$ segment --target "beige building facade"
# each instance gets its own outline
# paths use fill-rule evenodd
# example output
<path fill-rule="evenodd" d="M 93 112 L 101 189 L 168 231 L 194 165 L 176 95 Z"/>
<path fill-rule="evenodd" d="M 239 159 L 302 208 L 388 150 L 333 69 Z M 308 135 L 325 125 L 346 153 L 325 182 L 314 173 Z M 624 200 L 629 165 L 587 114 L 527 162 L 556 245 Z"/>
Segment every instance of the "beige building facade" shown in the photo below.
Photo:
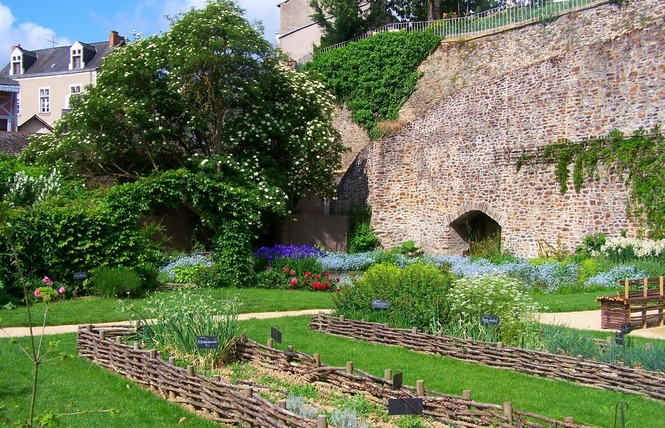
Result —
<path fill-rule="evenodd" d="M 19 84 L 20 90 L 17 99 L 17 117 L 19 131 L 42 133 L 51 131 L 56 121 L 62 117 L 70 108 L 71 98 L 83 92 L 87 86 L 95 84 L 103 58 L 110 54 L 114 48 L 124 43 L 124 38 L 112 30 L 107 41 L 89 44 L 76 41 L 73 45 L 33 51 L 28 50 L 18 45 L 13 47 L 10 57 L 10 62 L 0 72 L 0 76 L 11 79 Z"/>
<path fill-rule="evenodd" d="M 319 44 L 323 33 L 322 28 L 315 23 L 311 17 L 314 11 L 309 4 L 309 0 L 286 0 L 278 5 L 280 12 L 280 25 L 279 34 L 277 34 L 277 44 L 279 48 L 290 55 L 291 59 L 297 60 L 313 53 L 314 46 Z"/>

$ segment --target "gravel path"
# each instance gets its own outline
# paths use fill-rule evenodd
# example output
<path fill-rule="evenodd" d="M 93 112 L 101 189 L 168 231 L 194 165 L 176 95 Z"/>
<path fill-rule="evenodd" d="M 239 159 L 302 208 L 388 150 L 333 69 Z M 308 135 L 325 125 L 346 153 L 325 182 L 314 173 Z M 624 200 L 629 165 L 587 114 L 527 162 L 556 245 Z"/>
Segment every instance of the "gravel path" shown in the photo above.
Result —
<path fill-rule="evenodd" d="M 587 330 L 606 331 L 609 335 L 614 333 L 614 330 L 601 329 L 601 317 L 600 310 L 586 311 L 563 313 L 544 313 L 539 315 L 540 322 L 553 325 L 561 325 L 578 329 Z M 312 315 L 322 312 L 330 313 L 330 310 L 321 310 L 316 309 L 311 310 L 280 312 L 248 313 L 239 315 L 239 320 L 279 318 L 289 316 Z M 629 335 L 640 337 L 665 340 L 665 326 L 653 328 L 635 330 Z M 29 335 L 29 329 L 26 327 L 10 327 L 8 328 L 0 329 L 0 337 L 20 337 Z M 65 325 L 63 326 L 49 326 L 45 328 L 44 334 L 49 335 L 54 334 L 73 333 L 77 331 L 78 325 Z M 113 322 L 107 323 L 94 324 L 100 326 L 107 325 L 130 324 L 127 322 Z M 34 334 L 40 334 L 41 328 L 33 328 Z"/>

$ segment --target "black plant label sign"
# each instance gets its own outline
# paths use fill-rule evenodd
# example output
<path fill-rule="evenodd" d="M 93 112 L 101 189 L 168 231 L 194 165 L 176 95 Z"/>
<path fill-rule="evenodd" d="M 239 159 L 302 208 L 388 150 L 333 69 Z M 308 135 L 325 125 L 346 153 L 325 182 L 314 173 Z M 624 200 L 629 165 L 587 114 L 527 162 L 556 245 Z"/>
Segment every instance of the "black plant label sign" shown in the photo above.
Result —
<path fill-rule="evenodd" d="M 197 336 L 197 347 L 200 349 L 214 349 L 218 348 L 219 345 L 217 336 Z"/>
<path fill-rule="evenodd" d="M 481 321 L 482 325 L 487 326 L 498 326 L 500 322 L 500 317 L 496 315 L 490 314 L 483 314 L 481 318 Z"/>

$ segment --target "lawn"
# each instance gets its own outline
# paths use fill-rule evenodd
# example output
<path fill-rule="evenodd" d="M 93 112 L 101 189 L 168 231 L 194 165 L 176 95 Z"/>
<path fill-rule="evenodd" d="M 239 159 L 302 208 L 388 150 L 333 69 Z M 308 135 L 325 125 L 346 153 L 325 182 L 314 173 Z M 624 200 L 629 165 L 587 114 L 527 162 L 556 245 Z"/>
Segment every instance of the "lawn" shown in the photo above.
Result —
<path fill-rule="evenodd" d="M 427 389 L 459 395 L 465 389 L 470 389 L 476 401 L 500 404 L 510 400 L 516 408 L 560 419 L 567 416 L 574 416 L 576 422 L 599 426 L 613 426 L 615 405 L 622 401 L 627 402 L 626 427 L 660 427 L 665 409 L 664 403 L 634 395 L 597 390 L 566 382 L 553 381 L 504 370 L 475 365 L 437 356 L 421 354 L 396 347 L 385 346 L 331 336 L 308 330 L 309 317 L 292 317 L 280 319 L 243 321 L 240 328 L 250 337 L 264 344 L 270 336 L 271 327 L 278 327 L 283 335 L 283 342 L 279 347 L 294 346 L 295 350 L 309 354 L 320 353 L 324 364 L 343 367 L 347 361 L 353 361 L 357 368 L 382 377 L 386 368 L 403 372 L 405 385 L 414 385 L 416 380 L 423 379 Z M 115 415 L 92 413 L 67 418 L 65 426 L 78 427 L 106 427 L 125 426 L 148 427 L 175 426 L 182 417 L 187 417 L 184 426 L 215 426 L 186 413 L 179 408 L 155 397 L 121 378 L 96 367 L 87 361 L 76 358 L 72 360 L 50 362 L 43 366 L 42 384 L 38 412 L 48 410 L 58 412 L 65 411 L 73 402 L 82 410 L 118 409 L 119 413 Z M 30 364 L 8 340 L 0 340 L 0 372 L 12 375 L 0 377 L 0 401 L 5 405 L 7 413 L 14 419 L 26 415 L 30 385 Z M 60 340 L 60 351 L 75 354 L 75 336 L 71 334 L 48 338 Z"/>
<path fill-rule="evenodd" d="M 326 293 L 295 290 L 291 291 L 268 289 L 249 289 L 209 289 L 213 299 L 225 299 L 237 296 L 243 303 L 240 309 L 240 313 L 285 311 L 311 309 L 333 309 L 332 293 Z M 131 313 L 121 309 L 131 305 L 139 309 L 143 308 L 148 301 L 148 297 L 133 299 L 111 299 L 92 296 L 61 301 L 51 304 L 46 325 L 67 325 L 131 320 Z M 600 305 L 594 299 L 602 293 L 552 294 L 535 293 L 531 296 L 545 312 L 560 312 L 590 310 L 600 310 Z M 28 326 L 24 307 L 18 307 L 11 310 L 0 309 L 0 327 Z M 33 305 L 33 315 L 41 316 L 43 312 L 43 304 Z"/>
<path fill-rule="evenodd" d="M 236 297 L 242 301 L 241 313 L 287 311 L 310 309 L 326 309 L 333 308 L 332 293 L 259 289 L 208 289 L 213 299 L 226 299 L 230 297 Z M 47 325 L 68 325 L 109 322 L 130 320 L 132 316 L 131 312 L 123 311 L 123 307 L 133 306 L 140 310 L 147 304 L 149 298 L 125 299 L 111 299 L 99 297 L 85 297 L 51 303 L 46 321 Z M 0 327 L 28 326 L 25 307 L 18 307 L 11 310 L 0 310 Z M 44 307 L 43 303 L 32 306 L 34 316 L 42 317 Z M 37 322 L 41 324 L 42 319 L 38 318 Z"/>

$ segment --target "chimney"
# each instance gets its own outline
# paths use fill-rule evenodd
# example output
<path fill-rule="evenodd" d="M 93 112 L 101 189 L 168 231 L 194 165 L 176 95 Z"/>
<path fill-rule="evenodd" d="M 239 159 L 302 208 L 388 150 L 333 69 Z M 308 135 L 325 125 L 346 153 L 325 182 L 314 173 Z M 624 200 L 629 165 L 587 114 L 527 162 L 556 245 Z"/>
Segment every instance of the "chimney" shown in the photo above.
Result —
<path fill-rule="evenodd" d="M 109 39 L 109 45 L 110 47 L 114 47 L 119 45 L 123 43 L 125 39 L 124 37 L 119 35 L 117 31 L 113 30 L 110 32 Z"/>

